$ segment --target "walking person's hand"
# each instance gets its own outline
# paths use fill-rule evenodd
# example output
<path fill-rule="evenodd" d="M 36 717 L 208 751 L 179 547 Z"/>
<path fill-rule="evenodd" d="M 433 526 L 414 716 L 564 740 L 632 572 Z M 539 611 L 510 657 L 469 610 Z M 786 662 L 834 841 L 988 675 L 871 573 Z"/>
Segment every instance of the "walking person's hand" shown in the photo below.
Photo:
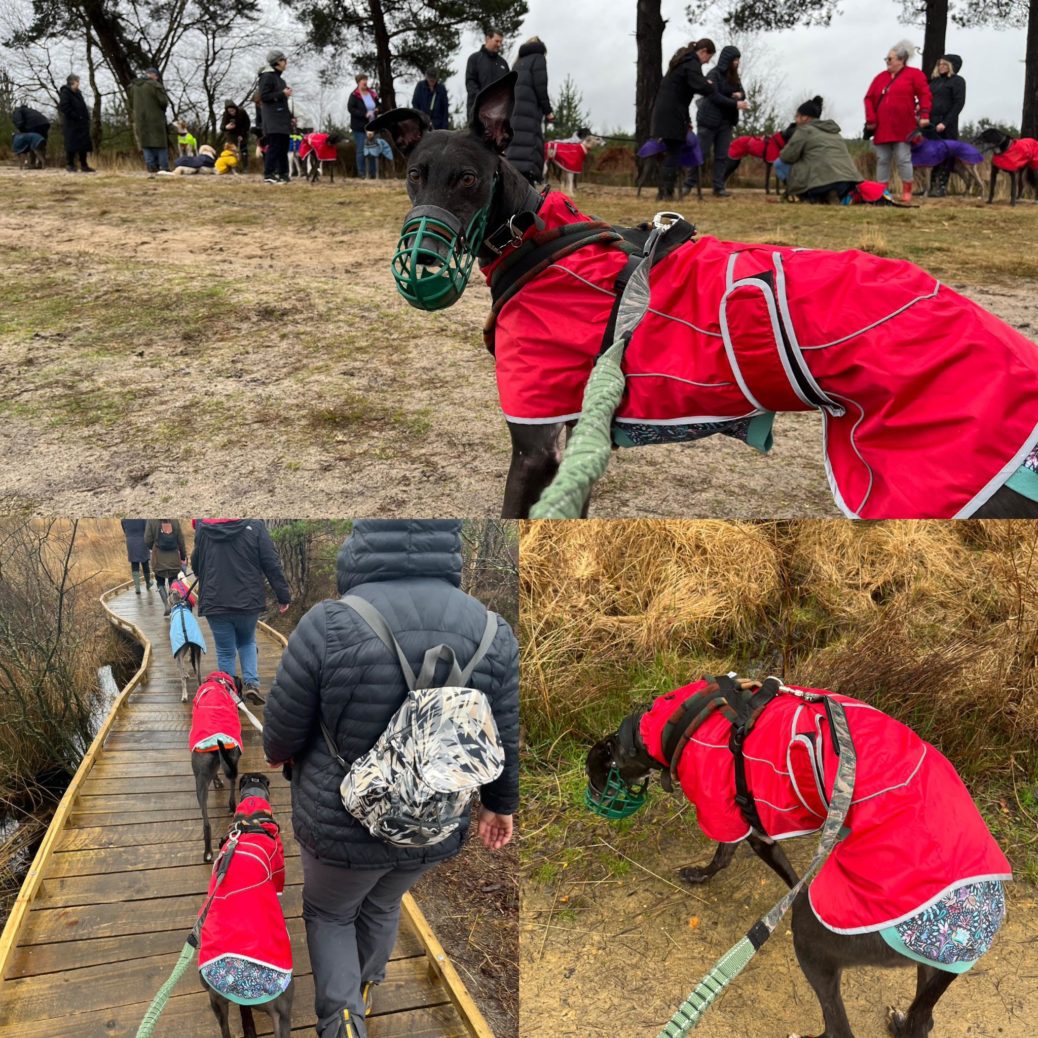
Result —
<path fill-rule="evenodd" d="M 279 603 L 278 607 L 278 611 L 281 616 L 290 608 L 290 603 Z"/>
<path fill-rule="evenodd" d="M 286 86 L 283 92 L 285 97 L 291 97 L 293 92 L 291 87 Z"/>
<path fill-rule="evenodd" d="M 512 815 L 499 814 L 491 811 L 485 807 L 481 807 L 477 830 L 479 837 L 487 849 L 493 851 L 500 850 L 510 842 L 513 830 L 513 820 Z"/>

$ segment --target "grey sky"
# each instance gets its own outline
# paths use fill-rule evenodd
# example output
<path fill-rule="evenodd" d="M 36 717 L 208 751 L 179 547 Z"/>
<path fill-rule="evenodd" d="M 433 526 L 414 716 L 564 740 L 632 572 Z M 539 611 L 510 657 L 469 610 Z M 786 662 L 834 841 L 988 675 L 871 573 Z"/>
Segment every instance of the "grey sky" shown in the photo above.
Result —
<path fill-rule="evenodd" d="M 922 46 L 923 29 L 898 22 L 896 0 L 843 0 L 843 14 L 834 18 L 830 28 L 804 28 L 757 37 L 765 52 L 756 60 L 781 71 L 783 98 L 789 102 L 791 116 L 797 104 L 816 93 L 826 98 L 826 115 L 836 119 L 847 134 L 856 134 L 864 121 L 861 100 L 871 79 L 884 68 L 883 59 L 890 46 L 904 37 Z M 601 132 L 619 128 L 634 129 L 635 38 L 635 5 L 633 0 L 528 0 L 530 12 L 516 40 L 505 40 L 506 57 L 513 61 L 520 42 L 532 35 L 540 36 L 548 48 L 549 87 L 554 90 L 569 73 L 582 93 L 593 127 Z M 960 29 L 952 24 L 947 35 L 949 51 L 964 56 L 962 74 L 967 81 L 967 101 L 962 120 L 969 122 L 985 116 L 1019 125 L 1023 95 L 1025 32 L 1021 29 Z M 690 26 L 684 15 L 686 0 L 663 0 L 663 16 L 669 20 L 664 38 L 664 60 L 695 36 L 710 35 L 720 47 L 726 42 L 724 33 L 717 25 Z M 460 74 L 447 83 L 453 101 L 464 94 L 463 78 Z M 743 71 L 749 73 L 755 60 L 754 48 L 743 51 Z M 466 42 L 466 53 L 475 49 L 482 39 L 472 35 Z M 464 56 L 457 65 L 464 69 Z"/>

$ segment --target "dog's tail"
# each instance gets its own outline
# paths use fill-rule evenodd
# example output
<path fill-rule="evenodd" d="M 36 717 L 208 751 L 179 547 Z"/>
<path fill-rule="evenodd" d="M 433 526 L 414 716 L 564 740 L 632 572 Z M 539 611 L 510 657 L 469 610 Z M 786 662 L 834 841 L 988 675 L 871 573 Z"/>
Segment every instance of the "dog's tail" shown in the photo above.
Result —
<path fill-rule="evenodd" d="M 225 746 L 222 742 L 218 742 L 218 752 L 226 770 L 229 775 L 233 775 L 236 771 L 237 763 L 231 755 L 229 748 Z"/>

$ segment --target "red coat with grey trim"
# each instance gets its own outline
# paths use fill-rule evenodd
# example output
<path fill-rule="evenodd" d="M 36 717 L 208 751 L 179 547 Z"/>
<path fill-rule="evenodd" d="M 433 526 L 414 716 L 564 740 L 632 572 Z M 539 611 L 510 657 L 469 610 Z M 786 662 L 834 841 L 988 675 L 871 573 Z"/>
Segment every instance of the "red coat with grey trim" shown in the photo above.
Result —
<path fill-rule="evenodd" d="M 697 425 L 786 410 L 822 410 L 827 474 L 836 502 L 847 515 L 865 518 L 946 518 L 970 515 L 1008 479 L 1038 441 L 1038 345 L 911 263 L 854 251 L 832 252 L 746 244 L 705 237 L 681 245 L 652 270 L 650 310 L 635 331 L 625 356 L 626 388 L 614 424 Z M 613 284 L 627 257 L 611 245 L 591 244 L 559 259 L 503 304 L 492 330 L 499 398 L 506 417 L 515 423 L 538 424 L 574 419 L 580 415 L 584 388 L 599 352 L 614 297 Z M 549 192 L 538 212 L 546 230 L 587 220 L 562 193 Z M 488 281 L 500 260 L 483 268 Z"/>
<path fill-rule="evenodd" d="M 950 889 L 970 880 L 1011 878 L 1011 867 L 992 837 L 969 794 L 950 762 L 909 728 L 867 704 L 842 695 L 823 692 L 844 705 L 858 760 L 852 803 L 844 824 L 851 831 L 837 846 L 810 885 L 809 896 L 816 915 L 831 930 L 848 933 L 876 930 L 914 915 Z M 807 703 L 791 694 L 781 694 L 766 707 L 744 742 L 747 779 L 767 835 L 778 840 L 820 830 L 838 767 L 823 703 Z M 682 754 L 677 773 L 683 793 L 696 807 L 699 826 L 711 840 L 736 843 L 751 832 L 735 803 L 734 759 L 728 747 L 730 722 L 716 711 L 698 728 Z M 648 753 L 660 762 L 663 726 L 680 704 L 707 687 L 702 679 L 658 698 L 641 719 L 640 734 Z"/>
<path fill-rule="evenodd" d="M 240 750 L 243 750 L 240 717 L 237 704 L 225 687 L 214 678 L 219 675 L 233 687 L 234 681 L 233 677 L 222 672 L 214 672 L 200 685 L 194 697 L 192 708 L 192 725 L 189 738 L 189 746 L 193 752 L 198 744 L 217 735 L 223 736 Z"/>
<path fill-rule="evenodd" d="M 217 871 L 227 851 L 226 844 L 214 862 L 208 893 L 213 899 L 201 931 L 198 959 L 199 970 L 208 963 L 225 956 L 242 957 L 290 974 L 292 967 L 291 944 L 279 897 L 284 888 L 284 852 L 277 825 L 270 822 L 263 822 L 264 833 L 246 833 L 240 837 L 224 878 L 217 887 Z M 272 814 L 271 804 L 263 798 L 253 796 L 241 800 L 235 818 L 261 813 Z"/>

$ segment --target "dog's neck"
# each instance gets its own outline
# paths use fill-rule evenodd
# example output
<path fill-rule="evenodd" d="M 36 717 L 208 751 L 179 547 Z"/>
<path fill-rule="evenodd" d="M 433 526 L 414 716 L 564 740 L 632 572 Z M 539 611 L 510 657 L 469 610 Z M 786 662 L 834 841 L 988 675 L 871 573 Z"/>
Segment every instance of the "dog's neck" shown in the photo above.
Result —
<path fill-rule="evenodd" d="M 663 770 L 663 765 L 648 753 L 641 738 L 640 731 L 641 720 L 646 712 L 645 708 L 640 708 L 627 716 L 621 724 L 615 735 L 624 763 L 634 763 L 644 767 L 648 770 Z"/>
<path fill-rule="evenodd" d="M 537 212 L 543 197 L 528 181 L 505 160 L 501 159 L 497 168 L 498 186 L 488 214 L 487 231 L 484 240 L 497 230 L 511 218 L 522 212 Z M 477 257 L 481 263 L 489 262 L 495 258 L 495 253 L 482 242 Z"/>

